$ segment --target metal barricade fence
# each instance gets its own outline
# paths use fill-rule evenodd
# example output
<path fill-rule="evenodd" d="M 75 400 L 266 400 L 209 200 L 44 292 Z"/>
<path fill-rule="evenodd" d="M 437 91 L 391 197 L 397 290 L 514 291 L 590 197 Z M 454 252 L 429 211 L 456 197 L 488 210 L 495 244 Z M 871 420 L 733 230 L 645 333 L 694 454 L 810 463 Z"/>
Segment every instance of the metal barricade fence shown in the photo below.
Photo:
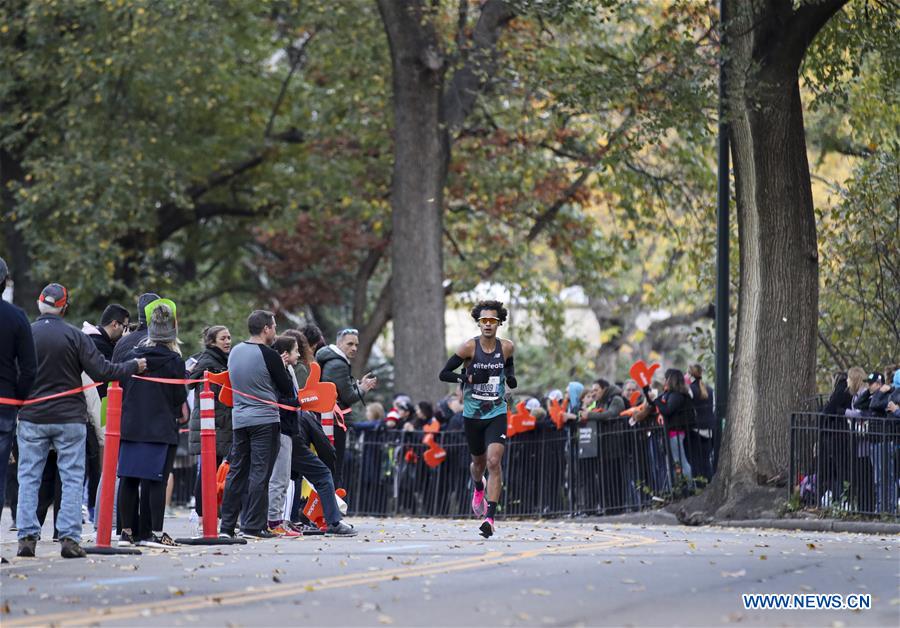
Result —
<path fill-rule="evenodd" d="M 898 502 L 900 474 L 900 420 L 875 417 L 851 417 L 804 412 L 798 412 L 791 415 L 790 430 L 790 454 L 791 500 L 795 507 L 834 512 L 897 517 L 900 506 Z"/>
<path fill-rule="evenodd" d="M 503 460 L 504 486 L 497 515 L 510 517 L 567 516 L 579 514 L 611 514 L 648 508 L 656 498 L 662 500 L 671 497 L 676 474 L 664 428 L 656 424 L 633 427 L 624 418 L 611 421 L 566 426 L 563 430 L 541 429 L 517 435 L 508 440 Z M 426 465 L 422 456 L 427 448 L 422 442 L 424 433 L 392 430 L 351 430 L 348 435 L 344 466 L 351 514 L 371 516 L 408 515 L 446 517 L 470 516 L 472 484 L 469 472 L 470 458 L 463 431 L 436 433 L 436 441 L 446 452 L 446 460 L 434 469 Z"/>

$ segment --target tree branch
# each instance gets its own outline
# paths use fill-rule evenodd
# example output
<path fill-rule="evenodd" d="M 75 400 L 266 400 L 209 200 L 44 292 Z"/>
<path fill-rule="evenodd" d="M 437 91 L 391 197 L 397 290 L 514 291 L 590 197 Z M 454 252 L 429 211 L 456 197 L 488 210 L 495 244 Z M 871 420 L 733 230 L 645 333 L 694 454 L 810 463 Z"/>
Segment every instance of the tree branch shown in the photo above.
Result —
<path fill-rule="evenodd" d="M 274 104 L 263 135 L 264 139 L 269 139 L 271 136 L 273 125 L 278 112 L 286 94 L 288 86 L 295 72 L 299 69 L 306 58 L 305 49 L 308 44 L 315 36 L 315 32 L 306 32 L 298 45 L 293 43 L 286 48 L 286 52 L 291 63 L 289 72 L 282 83 L 279 93 Z"/>
<path fill-rule="evenodd" d="M 483 5 L 472 35 L 472 46 L 466 55 L 466 63 L 455 72 L 443 96 L 444 121 L 450 134 L 457 132 L 473 109 L 478 96 L 496 72 L 496 45 L 502 30 L 516 15 L 511 6 L 502 0 L 487 0 Z"/>
<path fill-rule="evenodd" d="M 354 295 L 352 315 L 352 319 L 358 326 L 364 318 L 366 306 L 368 299 L 368 283 L 384 254 L 384 249 L 379 246 L 370 250 L 368 254 L 359 267 L 354 282 Z"/>
<path fill-rule="evenodd" d="M 659 331 L 673 327 L 684 326 L 690 325 L 705 318 L 715 318 L 715 309 L 712 303 L 699 307 L 692 311 L 684 314 L 674 315 L 665 319 L 654 321 L 648 326 L 647 331 L 648 335 L 652 335 Z"/>
<path fill-rule="evenodd" d="M 796 9 L 785 27 L 785 50 L 792 62 L 798 66 L 810 44 L 818 33 L 825 25 L 850 0 L 820 0 L 807 2 Z"/>

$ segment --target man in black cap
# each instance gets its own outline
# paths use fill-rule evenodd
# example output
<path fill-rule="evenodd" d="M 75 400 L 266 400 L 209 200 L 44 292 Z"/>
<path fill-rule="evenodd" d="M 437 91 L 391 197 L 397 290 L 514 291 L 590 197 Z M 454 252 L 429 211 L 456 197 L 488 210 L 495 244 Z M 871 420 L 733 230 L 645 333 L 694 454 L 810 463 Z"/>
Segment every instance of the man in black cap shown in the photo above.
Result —
<path fill-rule="evenodd" d="M 19 487 L 17 517 L 19 545 L 18 557 L 33 557 L 41 529 L 37 515 L 37 495 L 49 449 L 53 447 L 57 453 L 57 463 L 62 485 L 62 502 L 57 522 L 62 556 L 66 558 L 82 558 L 86 554 L 80 546 L 82 528 L 81 503 L 84 476 L 87 409 L 84 395 L 77 392 L 24 406 L 20 412 L 17 439 L 19 453 L 18 466 Z M 68 289 L 54 282 L 44 288 L 37 303 L 41 315 L 31 326 L 37 360 L 37 375 L 29 399 L 38 399 L 78 389 L 82 386 L 81 372 L 85 373 L 95 381 L 106 381 L 125 378 L 145 370 L 147 360 L 137 359 L 124 363 L 109 363 L 86 335 L 63 320 L 69 305 Z"/>
<path fill-rule="evenodd" d="M 160 298 L 158 294 L 150 292 L 140 295 L 137 302 L 138 316 L 138 320 L 139 326 L 135 331 L 124 336 L 116 342 L 112 357 L 112 362 L 121 362 L 129 352 L 148 336 L 147 321 L 145 307 Z"/>
<path fill-rule="evenodd" d="M 33 384 L 36 371 L 36 359 L 30 324 L 24 312 L 17 307 L 0 299 L 0 397 L 21 400 L 27 397 Z M 0 403 L 0 511 L 5 502 L 6 477 L 10 453 L 15 435 L 17 406 Z M 8 268 L 4 260 L 0 257 L 0 295 L 5 289 L 8 277 Z"/>

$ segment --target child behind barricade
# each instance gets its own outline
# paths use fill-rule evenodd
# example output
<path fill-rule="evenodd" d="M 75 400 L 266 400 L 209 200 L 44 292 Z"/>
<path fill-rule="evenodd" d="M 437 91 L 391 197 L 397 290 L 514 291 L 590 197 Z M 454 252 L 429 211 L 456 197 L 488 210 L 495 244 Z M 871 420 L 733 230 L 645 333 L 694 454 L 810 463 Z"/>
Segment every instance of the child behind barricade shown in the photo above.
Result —
<path fill-rule="evenodd" d="M 183 385 L 161 383 L 131 378 L 124 380 L 119 468 L 120 483 L 118 497 L 118 507 L 122 522 L 122 531 L 119 542 L 120 547 L 135 544 L 151 547 L 164 548 L 177 545 L 163 529 L 167 479 L 172 471 L 178 440 L 178 420 L 188 392 Z M 185 364 L 178 346 L 175 310 L 163 302 L 148 304 L 147 309 L 152 310 L 149 317 L 148 336 L 132 350 L 130 357 L 147 359 L 146 377 L 184 379 Z"/>
<path fill-rule="evenodd" d="M 291 466 L 293 438 L 298 434 L 298 411 L 281 408 L 279 412 L 281 421 L 280 446 L 269 482 L 268 491 L 268 528 L 270 532 L 279 536 L 297 537 L 301 534 L 289 526 L 285 526 L 283 516 L 285 499 L 291 478 Z M 298 404 L 297 393 L 298 388 L 293 369 L 300 360 L 297 339 L 286 334 L 276 337 L 273 347 L 278 354 L 282 356 L 286 370 L 294 385 L 294 395 L 290 398 L 280 400 L 285 405 L 294 405 Z"/>

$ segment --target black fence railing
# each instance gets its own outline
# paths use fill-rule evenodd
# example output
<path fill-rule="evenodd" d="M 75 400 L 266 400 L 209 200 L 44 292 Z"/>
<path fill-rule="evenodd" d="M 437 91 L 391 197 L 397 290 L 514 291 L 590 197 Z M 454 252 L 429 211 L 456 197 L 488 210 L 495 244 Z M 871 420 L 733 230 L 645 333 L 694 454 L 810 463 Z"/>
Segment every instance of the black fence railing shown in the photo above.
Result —
<path fill-rule="evenodd" d="M 691 429 L 670 438 L 663 427 L 658 424 L 630 426 L 625 418 L 606 422 L 591 421 L 559 430 L 541 429 L 514 436 L 508 441 L 502 465 L 505 480 L 498 513 L 506 517 L 563 516 L 583 514 L 615 514 L 647 508 L 655 501 L 666 501 L 707 480 L 690 474 L 690 459 L 704 473 L 711 476 L 713 435 Z M 388 430 L 361 431 L 349 430 L 344 467 L 351 514 L 377 516 L 405 515 L 451 517 L 469 516 L 473 485 L 468 471 L 470 459 L 463 432 L 438 432 L 435 439 L 446 452 L 446 460 L 434 469 L 424 463 L 423 433 Z"/>
<path fill-rule="evenodd" d="M 841 513 L 897 517 L 900 474 L 900 420 L 882 418 L 833 416 L 810 412 L 798 412 L 791 415 L 790 430 L 790 459 L 791 497 L 797 507 L 825 511 L 837 514 Z"/>

